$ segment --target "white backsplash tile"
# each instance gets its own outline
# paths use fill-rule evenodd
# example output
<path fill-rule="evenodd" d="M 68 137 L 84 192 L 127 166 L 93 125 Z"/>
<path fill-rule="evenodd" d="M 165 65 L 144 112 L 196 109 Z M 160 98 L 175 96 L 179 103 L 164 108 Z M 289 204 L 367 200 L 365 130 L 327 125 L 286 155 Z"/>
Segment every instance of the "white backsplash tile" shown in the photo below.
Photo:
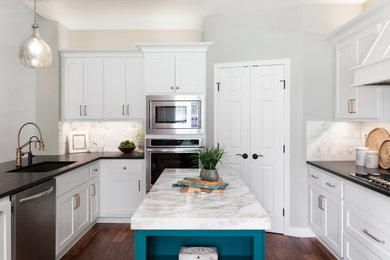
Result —
<path fill-rule="evenodd" d="M 365 139 L 367 134 L 373 129 L 381 126 L 390 132 L 390 122 L 345 122 L 323 121 L 308 121 L 306 125 L 306 130 L 307 160 L 313 161 L 336 160 L 336 161 L 343 160 L 355 160 L 356 155 L 355 152 L 356 147 L 365 145 Z"/>
<path fill-rule="evenodd" d="M 126 140 L 136 141 L 135 133 L 137 129 L 143 128 L 144 122 L 59 122 L 59 154 L 68 153 L 68 135 L 70 131 L 88 131 L 90 140 L 93 140 L 97 143 L 98 147 L 104 147 L 104 151 L 118 151 L 117 147 L 118 147 L 121 141 Z"/>

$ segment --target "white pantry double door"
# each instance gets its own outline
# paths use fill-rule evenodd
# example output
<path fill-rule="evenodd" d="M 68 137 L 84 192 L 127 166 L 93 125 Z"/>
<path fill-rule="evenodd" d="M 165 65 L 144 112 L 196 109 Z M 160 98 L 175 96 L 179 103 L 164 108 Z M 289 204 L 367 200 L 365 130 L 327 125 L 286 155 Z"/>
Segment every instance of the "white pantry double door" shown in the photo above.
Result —
<path fill-rule="evenodd" d="M 272 227 L 271 232 L 284 233 L 284 182 L 285 160 L 285 86 L 286 64 L 252 65 L 235 67 L 234 64 L 220 64 L 215 66 L 217 90 L 215 92 L 215 144 L 224 148 L 226 153 L 221 165 L 237 170 L 263 207 L 271 217 Z"/>

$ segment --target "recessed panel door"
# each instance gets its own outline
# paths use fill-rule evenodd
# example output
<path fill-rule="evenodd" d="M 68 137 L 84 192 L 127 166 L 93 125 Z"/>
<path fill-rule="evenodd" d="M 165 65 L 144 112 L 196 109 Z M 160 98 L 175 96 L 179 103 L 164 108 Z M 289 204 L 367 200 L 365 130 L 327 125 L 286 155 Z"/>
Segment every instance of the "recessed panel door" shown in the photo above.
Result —
<path fill-rule="evenodd" d="M 250 149 L 250 71 L 249 67 L 238 67 L 236 68 L 224 68 L 218 70 L 219 92 L 216 93 L 216 111 L 217 109 L 216 118 L 217 126 L 215 140 L 221 147 L 225 149 L 226 154 L 223 158 L 222 163 L 223 167 L 235 169 L 241 176 L 249 187 L 250 181 L 250 161 L 249 157 Z"/>
<path fill-rule="evenodd" d="M 250 151 L 251 169 L 250 186 L 252 191 L 263 207 L 271 217 L 272 227 L 271 232 L 284 233 L 283 215 L 284 199 L 284 103 L 284 85 L 283 83 L 285 70 L 284 65 L 268 65 L 251 68 L 251 96 L 250 100 L 251 108 L 250 121 L 251 153 Z"/>

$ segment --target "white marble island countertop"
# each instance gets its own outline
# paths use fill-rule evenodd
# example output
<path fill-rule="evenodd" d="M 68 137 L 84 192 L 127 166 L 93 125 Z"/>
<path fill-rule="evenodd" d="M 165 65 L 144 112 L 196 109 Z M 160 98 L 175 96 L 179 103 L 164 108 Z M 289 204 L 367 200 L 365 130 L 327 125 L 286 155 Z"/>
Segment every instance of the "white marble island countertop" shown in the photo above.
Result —
<path fill-rule="evenodd" d="M 228 169 L 222 169 L 218 170 L 219 174 L 223 179 L 223 181 L 229 183 L 225 193 L 209 193 L 205 194 L 187 193 L 180 193 L 180 188 L 175 188 L 171 185 L 186 177 L 192 177 L 199 176 L 199 169 L 166 169 L 160 177 L 134 214 L 131 220 L 131 229 L 136 230 L 265 230 L 271 228 L 271 221 L 269 216 L 240 177 L 235 171 Z"/>

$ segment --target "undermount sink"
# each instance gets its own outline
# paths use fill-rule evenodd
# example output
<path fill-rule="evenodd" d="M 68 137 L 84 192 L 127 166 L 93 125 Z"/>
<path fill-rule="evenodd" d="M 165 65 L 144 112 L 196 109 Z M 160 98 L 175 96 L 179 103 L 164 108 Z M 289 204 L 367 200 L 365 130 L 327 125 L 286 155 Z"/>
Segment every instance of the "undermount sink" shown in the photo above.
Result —
<path fill-rule="evenodd" d="M 14 169 L 15 170 L 7 171 L 10 172 L 46 172 L 61 168 L 69 165 L 75 163 L 75 161 L 46 161 L 42 162 L 23 167 Z"/>

